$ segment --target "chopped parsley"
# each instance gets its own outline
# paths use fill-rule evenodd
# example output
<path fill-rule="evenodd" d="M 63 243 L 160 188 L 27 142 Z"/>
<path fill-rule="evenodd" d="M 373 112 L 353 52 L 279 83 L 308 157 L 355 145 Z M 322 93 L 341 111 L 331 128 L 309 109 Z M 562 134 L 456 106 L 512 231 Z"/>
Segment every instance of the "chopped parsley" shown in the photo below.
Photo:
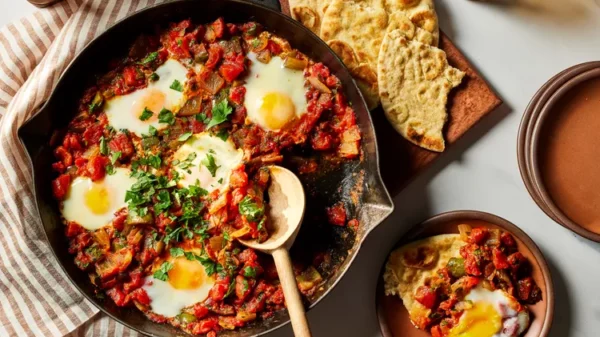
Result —
<path fill-rule="evenodd" d="M 159 269 L 154 272 L 153 277 L 162 281 L 167 281 L 168 279 L 168 273 L 173 267 L 173 265 L 169 262 L 163 262 Z"/>
<path fill-rule="evenodd" d="M 164 108 L 159 112 L 158 119 L 160 123 L 166 123 L 171 125 L 174 124 L 175 120 L 175 118 L 173 114 L 170 110 Z"/>
<path fill-rule="evenodd" d="M 110 164 L 105 167 L 106 174 L 111 175 L 115 174 L 116 171 L 115 170 L 113 165 Z"/>
<path fill-rule="evenodd" d="M 117 160 L 121 157 L 122 153 L 119 151 L 115 152 L 113 152 L 111 156 L 111 164 L 114 165 Z"/>
<path fill-rule="evenodd" d="M 178 141 L 184 142 L 188 140 L 192 135 L 192 132 L 188 132 L 183 134 L 178 138 Z"/>
<path fill-rule="evenodd" d="M 156 213 L 161 213 L 167 210 L 171 207 L 172 203 L 171 201 L 170 194 L 167 190 L 160 190 L 157 195 L 157 198 L 158 202 L 154 205 L 154 209 Z"/>
<path fill-rule="evenodd" d="M 193 160 L 196 159 L 197 155 L 196 152 L 191 152 L 185 160 L 181 162 L 177 162 L 177 160 L 173 161 L 173 165 L 178 165 L 181 169 L 185 170 L 193 166 Z"/>
<path fill-rule="evenodd" d="M 244 215 L 248 220 L 254 222 L 259 221 L 264 214 L 264 208 L 258 206 L 256 202 L 253 201 L 251 197 L 245 196 L 239 204 L 238 206 L 240 214 Z"/>
<path fill-rule="evenodd" d="M 108 153 L 108 148 L 106 140 L 103 135 L 100 139 L 100 153 L 103 155 L 107 155 Z"/>
<path fill-rule="evenodd" d="M 204 113 L 200 113 L 196 115 L 195 118 L 198 122 L 201 122 L 205 124 L 208 122 L 208 118 L 206 114 Z"/>
<path fill-rule="evenodd" d="M 222 140 L 225 141 L 227 141 L 229 134 L 227 130 L 225 129 L 220 129 L 216 136 Z"/>
<path fill-rule="evenodd" d="M 149 128 L 149 135 L 152 136 L 156 136 L 158 133 L 158 131 L 154 126 L 150 125 Z"/>
<path fill-rule="evenodd" d="M 231 241 L 231 240 L 230 236 L 228 232 L 223 232 L 223 236 L 224 240 Z"/>
<path fill-rule="evenodd" d="M 153 82 L 154 82 L 160 79 L 160 77 L 157 73 L 153 72 L 149 77 L 149 80 Z"/>
<path fill-rule="evenodd" d="M 254 278 L 257 276 L 257 272 L 255 267 L 247 266 L 243 269 L 243 276 L 245 277 Z"/>
<path fill-rule="evenodd" d="M 212 177 L 215 177 L 217 169 L 221 167 L 220 165 L 216 165 L 215 159 L 214 156 L 209 153 L 205 156 L 207 157 L 200 162 L 208 169 L 211 174 Z"/>
<path fill-rule="evenodd" d="M 222 100 L 213 107 L 212 112 L 212 118 L 208 124 L 207 129 L 211 128 L 226 121 L 228 116 L 234 111 L 228 104 L 227 98 Z"/>
<path fill-rule="evenodd" d="M 175 247 L 170 249 L 170 255 L 173 257 L 179 257 L 184 255 L 185 253 L 183 249 L 178 247 Z"/>
<path fill-rule="evenodd" d="M 157 60 L 158 56 L 158 52 L 156 51 L 148 54 L 145 58 L 140 61 L 140 63 L 145 65 L 150 63 L 156 60 Z"/>
<path fill-rule="evenodd" d="M 153 116 L 154 113 L 146 107 L 145 107 L 142 113 L 139 117 L 139 118 L 141 121 L 145 121 L 149 119 Z"/>
<path fill-rule="evenodd" d="M 219 184 L 222 184 L 223 182 L 223 178 L 220 178 L 218 181 Z"/>
<path fill-rule="evenodd" d="M 179 82 L 176 78 L 171 85 L 169 88 L 179 92 L 183 92 L 183 86 L 180 81 Z"/>

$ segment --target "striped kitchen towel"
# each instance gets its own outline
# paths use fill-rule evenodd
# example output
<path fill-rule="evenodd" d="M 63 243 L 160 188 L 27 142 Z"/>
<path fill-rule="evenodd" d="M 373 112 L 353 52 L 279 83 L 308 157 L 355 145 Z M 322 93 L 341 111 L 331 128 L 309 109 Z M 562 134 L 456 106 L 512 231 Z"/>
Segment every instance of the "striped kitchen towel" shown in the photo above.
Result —
<path fill-rule="evenodd" d="M 70 283 L 53 256 L 46 242 L 41 222 L 37 218 L 32 192 L 32 176 L 25 153 L 17 138 L 17 130 L 47 98 L 62 72 L 76 54 L 91 40 L 119 20 L 145 7 L 164 0 L 64 0 L 57 4 L 14 22 L 0 29 L 0 336 L 138 336 L 135 332 L 117 323 L 101 313 L 78 292 Z"/>

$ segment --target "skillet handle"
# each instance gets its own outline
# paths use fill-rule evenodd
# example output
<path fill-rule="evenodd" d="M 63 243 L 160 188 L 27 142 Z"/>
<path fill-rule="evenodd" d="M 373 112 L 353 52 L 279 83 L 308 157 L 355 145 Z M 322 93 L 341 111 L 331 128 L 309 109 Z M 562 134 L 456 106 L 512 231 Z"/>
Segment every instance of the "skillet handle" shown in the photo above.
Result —
<path fill-rule="evenodd" d="M 245 0 L 247 1 L 264 6 L 274 10 L 278 12 L 281 12 L 281 5 L 279 1 L 280 0 Z"/>

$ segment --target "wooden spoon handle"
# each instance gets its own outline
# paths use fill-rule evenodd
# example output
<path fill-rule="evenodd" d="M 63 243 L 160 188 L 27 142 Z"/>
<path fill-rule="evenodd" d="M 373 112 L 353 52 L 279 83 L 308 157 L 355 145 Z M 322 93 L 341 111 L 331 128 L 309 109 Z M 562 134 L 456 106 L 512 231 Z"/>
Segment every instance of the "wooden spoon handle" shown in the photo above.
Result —
<path fill-rule="evenodd" d="M 293 271 L 289 253 L 283 246 L 271 252 L 273 257 L 281 284 L 295 337 L 312 337 L 311 332 L 307 320 L 303 304 Z"/>

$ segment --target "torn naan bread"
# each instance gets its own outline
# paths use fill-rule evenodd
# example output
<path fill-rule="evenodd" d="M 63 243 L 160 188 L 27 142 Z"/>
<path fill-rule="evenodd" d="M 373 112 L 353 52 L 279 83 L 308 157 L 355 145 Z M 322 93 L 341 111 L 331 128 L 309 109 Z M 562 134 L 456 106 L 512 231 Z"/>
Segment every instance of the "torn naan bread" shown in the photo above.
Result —
<path fill-rule="evenodd" d="M 319 35 L 324 14 L 331 0 L 289 0 L 289 5 L 292 18 L 300 22 L 316 34 Z"/>
<path fill-rule="evenodd" d="M 377 70 L 379 91 L 382 106 L 387 118 L 395 129 L 406 139 L 415 144 L 431 151 L 442 152 L 445 148 L 445 143 L 443 135 L 443 128 L 447 118 L 446 107 L 449 91 L 460 84 L 465 74 L 461 71 L 449 65 L 444 51 L 426 44 L 408 38 L 403 30 L 398 29 L 387 32 L 381 46 Z"/>
<path fill-rule="evenodd" d="M 398 295 L 402 300 L 405 307 L 406 307 L 413 322 L 417 322 L 420 317 L 428 317 L 431 310 L 424 306 L 415 299 L 415 294 L 418 287 L 424 284 L 426 279 L 430 278 L 436 274 L 438 270 L 446 266 L 449 260 L 454 257 L 460 257 L 460 247 L 466 244 L 461 239 L 460 234 L 446 234 L 431 237 L 410 243 L 395 250 L 391 253 L 386 263 L 384 273 L 384 290 L 386 295 Z"/>

